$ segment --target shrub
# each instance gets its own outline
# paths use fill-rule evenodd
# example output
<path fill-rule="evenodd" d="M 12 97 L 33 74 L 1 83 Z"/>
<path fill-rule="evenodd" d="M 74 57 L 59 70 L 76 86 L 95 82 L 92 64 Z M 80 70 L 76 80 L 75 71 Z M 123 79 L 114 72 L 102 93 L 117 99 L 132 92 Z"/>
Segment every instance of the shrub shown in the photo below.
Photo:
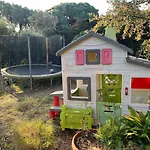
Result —
<path fill-rule="evenodd" d="M 119 123 L 115 121 L 115 118 L 109 118 L 111 119 L 107 120 L 106 124 L 99 128 L 95 136 L 96 136 L 97 139 L 100 140 L 100 141 L 104 147 L 107 147 L 111 149 L 112 147 L 112 149 L 115 148 L 121 148 L 123 143 L 122 142 L 122 136 L 120 130 L 121 132 L 121 129 Z"/>
<path fill-rule="evenodd" d="M 130 141 L 132 141 L 138 144 L 138 145 L 142 145 L 142 146 L 146 145 L 150 143 L 150 111 L 147 111 L 146 115 L 141 112 L 139 112 L 133 109 L 132 107 L 128 106 L 129 114 L 129 116 L 123 116 L 121 120 L 123 124 L 123 127 L 125 132 L 124 134 L 126 139 Z"/>
<path fill-rule="evenodd" d="M 46 96 L 41 99 L 40 97 L 39 101 L 43 104 L 51 104 L 53 99 L 51 96 Z"/>
<path fill-rule="evenodd" d="M 48 122 L 44 123 L 40 120 L 36 121 L 22 121 L 15 127 L 15 131 L 14 133 L 15 137 L 15 141 L 17 149 L 25 149 L 32 150 L 30 149 L 37 150 L 41 150 L 45 148 L 54 147 L 55 143 L 54 130 L 54 128 L 51 122 Z"/>
<path fill-rule="evenodd" d="M 128 106 L 129 114 L 129 116 L 122 116 L 121 120 L 120 118 L 121 124 L 117 121 L 118 120 L 114 118 L 109 119 L 106 123 L 106 124 L 99 128 L 97 132 L 96 137 L 103 145 L 103 147 L 107 147 L 108 149 L 112 149 L 121 150 L 119 149 L 126 150 L 140 150 L 140 147 L 144 148 L 144 146 L 149 144 L 150 142 L 150 113 L 148 110 L 146 114 L 141 113 L 143 112 L 138 112 L 133 109 L 132 107 Z"/>
<path fill-rule="evenodd" d="M 18 103 L 17 108 L 18 111 L 25 112 L 25 111 L 30 109 L 34 106 L 33 105 L 36 101 L 30 98 L 27 98 L 23 99 Z"/>

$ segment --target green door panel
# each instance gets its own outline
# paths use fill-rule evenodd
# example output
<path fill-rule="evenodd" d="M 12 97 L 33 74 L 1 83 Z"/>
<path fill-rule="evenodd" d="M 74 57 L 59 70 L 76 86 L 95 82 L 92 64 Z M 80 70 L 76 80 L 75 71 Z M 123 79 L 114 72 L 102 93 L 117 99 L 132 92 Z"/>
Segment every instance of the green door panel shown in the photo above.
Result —
<path fill-rule="evenodd" d="M 97 102 L 97 118 L 99 123 L 103 125 L 105 124 L 107 120 L 111 117 L 120 118 L 122 114 L 121 104 L 117 103 L 101 102 Z"/>
<path fill-rule="evenodd" d="M 106 123 L 106 119 L 107 120 L 111 117 L 120 118 L 122 114 L 121 105 L 121 100 L 122 82 L 122 75 L 116 74 L 102 74 L 102 85 L 101 89 L 98 90 L 99 98 L 100 101 L 97 101 L 97 118 L 99 123 L 103 125 L 104 124 Z"/>
<path fill-rule="evenodd" d="M 107 102 L 117 103 L 121 103 L 121 97 L 122 81 L 122 75 L 116 74 L 102 74 L 102 89 L 100 89 L 97 91 L 99 95 L 100 99 L 100 101 Z"/>

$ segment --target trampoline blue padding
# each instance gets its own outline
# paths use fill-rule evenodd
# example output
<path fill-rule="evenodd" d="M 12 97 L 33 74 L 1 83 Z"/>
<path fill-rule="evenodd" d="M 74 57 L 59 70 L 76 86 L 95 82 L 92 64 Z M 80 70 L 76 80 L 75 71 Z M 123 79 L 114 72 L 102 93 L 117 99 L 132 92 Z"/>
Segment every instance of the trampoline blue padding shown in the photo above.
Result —
<path fill-rule="evenodd" d="M 60 76 L 61 74 L 61 66 L 53 64 L 48 65 L 44 64 L 32 64 L 31 67 L 31 74 L 33 78 L 44 78 L 56 76 Z M 1 71 L 3 76 L 15 78 L 29 78 L 30 76 L 29 65 L 19 65 L 15 66 L 12 66 L 7 68 L 3 68 Z"/>

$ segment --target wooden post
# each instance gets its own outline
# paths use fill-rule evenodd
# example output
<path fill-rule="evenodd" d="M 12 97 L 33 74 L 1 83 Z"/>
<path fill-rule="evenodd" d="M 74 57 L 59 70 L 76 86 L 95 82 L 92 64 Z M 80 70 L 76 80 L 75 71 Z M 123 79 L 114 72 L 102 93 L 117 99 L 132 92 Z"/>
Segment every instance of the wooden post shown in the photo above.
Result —
<path fill-rule="evenodd" d="M 31 63 L 31 57 L 30 44 L 30 38 L 28 34 L 28 52 L 29 64 L 29 68 L 30 82 L 30 87 L 32 91 L 32 76 Z"/>
<path fill-rule="evenodd" d="M 46 39 L 46 74 L 48 71 L 48 63 L 49 59 L 48 54 L 48 37 L 46 37 L 45 41 Z"/>

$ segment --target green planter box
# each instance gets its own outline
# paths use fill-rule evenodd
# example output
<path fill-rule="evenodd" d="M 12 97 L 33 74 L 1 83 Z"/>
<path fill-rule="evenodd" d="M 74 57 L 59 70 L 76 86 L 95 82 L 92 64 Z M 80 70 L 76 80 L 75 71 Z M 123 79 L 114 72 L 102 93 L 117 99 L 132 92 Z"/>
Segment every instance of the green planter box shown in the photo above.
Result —
<path fill-rule="evenodd" d="M 94 121 L 92 117 L 92 109 L 89 107 L 86 108 L 88 109 L 77 109 L 69 108 L 64 105 L 62 107 L 62 111 L 60 115 L 60 121 L 61 119 L 60 123 L 62 130 L 65 130 L 65 128 L 74 129 L 91 129 L 92 127 L 92 125 Z"/>

